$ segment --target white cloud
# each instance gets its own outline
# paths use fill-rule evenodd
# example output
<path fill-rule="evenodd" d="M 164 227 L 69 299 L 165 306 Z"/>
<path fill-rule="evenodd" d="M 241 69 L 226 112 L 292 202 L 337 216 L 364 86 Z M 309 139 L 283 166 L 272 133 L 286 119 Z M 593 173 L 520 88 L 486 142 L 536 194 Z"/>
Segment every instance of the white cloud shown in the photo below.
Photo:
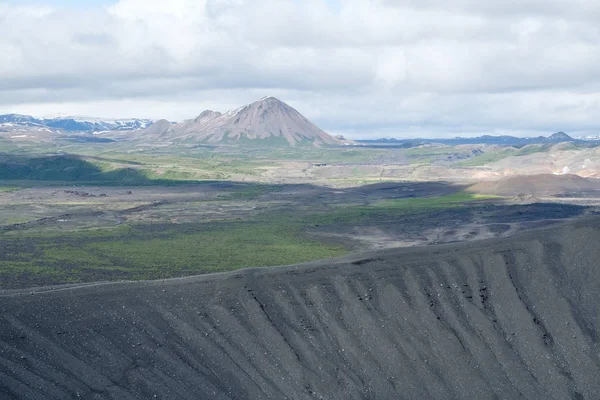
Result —
<path fill-rule="evenodd" d="M 120 0 L 115 6 L 83 10 L 22 7 L 0 4 L 0 55 L 0 112 L 95 114 L 105 116 L 138 116 L 176 119 L 191 118 L 205 108 L 224 109 L 248 102 L 265 94 L 276 94 L 332 132 L 357 136 L 450 135 L 463 133 L 552 131 L 559 128 L 569 132 L 598 131 L 596 119 L 600 111 L 600 5 L 597 0 L 576 0 L 568 4 L 554 0 L 453 0 L 339 0 L 339 9 L 330 8 L 324 0 L 172 0 L 166 1 Z"/>

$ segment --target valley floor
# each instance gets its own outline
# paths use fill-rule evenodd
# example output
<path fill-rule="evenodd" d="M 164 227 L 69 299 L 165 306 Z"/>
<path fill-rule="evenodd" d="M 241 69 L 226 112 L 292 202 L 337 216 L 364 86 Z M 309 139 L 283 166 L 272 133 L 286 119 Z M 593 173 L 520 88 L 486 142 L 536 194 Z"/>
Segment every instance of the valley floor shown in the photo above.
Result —
<path fill-rule="evenodd" d="M 228 182 L 209 182 L 172 186 L 39 186 L 0 192 L 0 289 L 95 281 L 160 279 L 252 267 L 289 264 L 328 258 L 371 249 L 412 246 L 509 236 L 519 232 L 595 213 L 597 207 L 556 203 L 532 203 L 465 192 L 464 187 L 440 182 L 386 183 L 341 189 L 307 185 L 268 185 Z"/>
<path fill-rule="evenodd" d="M 600 202 L 600 181 L 573 175 L 553 175 L 563 163 L 577 164 L 589 173 L 595 164 L 584 160 L 597 154 L 597 147 L 559 145 L 514 147 L 425 145 L 407 148 L 280 146 L 159 146 L 130 141 L 79 144 L 59 141 L 43 144 L 2 141 L 0 145 L 0 289 L 97 281 L 159 279 L 246 268 L 304 262 L 373 249 L 414 246 L 509 236 L 569 219 L 583 218 L 597 213 Z M 505 175 L 509 178 L 492 181 L 486 179 Z"/>

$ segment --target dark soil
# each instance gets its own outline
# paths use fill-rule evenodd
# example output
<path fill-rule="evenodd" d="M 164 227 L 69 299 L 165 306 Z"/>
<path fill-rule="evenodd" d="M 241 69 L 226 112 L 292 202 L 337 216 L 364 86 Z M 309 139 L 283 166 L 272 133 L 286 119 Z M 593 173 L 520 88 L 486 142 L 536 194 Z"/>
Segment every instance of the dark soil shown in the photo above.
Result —
<path fill-rule="evenodd" d="M 600 399 L 600 303 L 597 296 L 600 289 L 600 219 L 595 218 L 515 235 L 509 238 L 415 248 L 387 250 L 298 266 L 265 268 L 165 281 L 93 285 L 49 290 L 5 291 L 0 297 L 0 399 L 62 399 L 79 397 L 93 399 L 534 399 Z"/>

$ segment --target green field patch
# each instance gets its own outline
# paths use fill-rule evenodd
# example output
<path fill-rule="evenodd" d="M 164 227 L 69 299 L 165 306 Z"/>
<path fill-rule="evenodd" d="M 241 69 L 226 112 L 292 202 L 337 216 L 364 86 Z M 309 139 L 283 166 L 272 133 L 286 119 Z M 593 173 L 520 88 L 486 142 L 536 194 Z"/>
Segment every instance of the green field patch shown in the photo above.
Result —
<path fill-rule="evenodd" d="M 109 158 L 94 156 L 59 154 L 22 155 L 18 154 L 4 155 L 0 154 L 0 180 L 10 181 L 43 182 L 76 182 L 80 184 L 107 185 L 164 185 L 212 180 L 227 180 L 238 175 L 243 176 L 251 176 L 259 174 L 266 163 L 248 158 L 229 155 L 208 156 L 204 154 L 196 156 L 132 155 L 129 162 L 118 162 L 114 155 Z"/>
<path fill-rule="evenodd" d="M 9 231 L 0 235 L 0 243 L 7 241 L 13 240 L 17 241 L 21 239 L 25 240 L 30 239 L 49 240 L 49 243 L 60 243 L 67 242 L 71 239 L 76 240 L 99 240 L 103 239 L 105 240 L 126 235 L 133 229 L 128 225 L 120 225 L 113 227 L 109 227 L 81 229 L 75 232 L 71 231 L 61 231 L 53 229 L 43 230 L 42 229 L 18 231 Z"/>
<path fill-rule="evenodd" d="M 123 240 L 90 244 L 87 248 L 97 255 L 109 257 L 116 263 L 147 272 L 146 278 L 173 276 L 182 273 L 201 273 L 231 270 L 242 268 L 295 263 L 340 255 L 346 252 L 343 248 L 303 239 L 283 226 L 274 224 L 222 223 L 207 226 L 197 232 L 189 233 L 161 233 L 159 238 L 123 238 Z"/>
<path fill-rule="evenodd" d="M 283 189 L 279 186 L 273 185 L 263 185 L 261 186 L 251 186 L 234 190 L 218 195 L 215 200 L 255 200 L 267 194 L 281 191 Z"/>
<path fill-rule="evenodd" d="M 514 149 L 506 149 L 508 150 L 490 152 L 478 155 L 471 158 L 467 160 L 455 163 L 454 166 L 463 167 L 471 167 L 480 166 L 496 162 L 508 157 L 513 156 L 518 152 Z"/>
<path fill-rule="evenodd" d="M 226 222 L 195 224 L 136 225 L 128 228 L 83 230 L 63 233 L 47 232 L 34 235 L 14 233 L 0 237 L 3 244 L 0 265 L 0 276 L 3 280 L 0 284 L 4 287 L 15 285 L 29 286 L 80 281 L 132 279 L 137 280 L 166 278 L 254 267 L 291 264 L 339 256 L 347 253 L 346 247 L 312 240 L 302 235 L 301 227 L 282 222 L 255 221 L 251 222 Z"/>
<path fill-rule="evenodd" d="M 462 206 L 469 202 L 488 199 L 499 198 L 496 196 L 490 196 L 463 192 L 459 192 L 443 196 L 426 198 L 406 198 L 381 200 L 375 203 L 366 205 L 351 205 L 334 207 L 326 211 L 316 212 L 312 212 L 299 218 L 299 221 L 304 225 L 348 225 L 353 224 L 376 223 L 383 221 L 390 221 L 413 214 L 423 214 L 424 219 L 427 213 L 435 210 Z"/>
<path fill-rule="evenodd" d="M 7 217 L 3 221 L 2 217 L 4 217 L 5 216 L 0 217 L 0 225 L 9 225 L 26 223 L 34 220 L 37 218 L 25 216 L 13 216 L 15 215 Z"/>
<path fill-rule="evenodd" d="M 524 147 L 517 151 L 515 155 L 518 156 L 523 156 L 540 152 L 546 152 L 550 150 L 551 146 L 552 145 L 546 144 L 532 144 L 530 145 L 524 146 Z"/>
<path fill-rule="evenodd" d="M 418 157 L 437 156 L 450 155 L 456 153 L 456 148 L 453 146 L 418 146 L 420 147 L 415 147 L 404 150 L 404 154 L 409 157 Z"/>
<path fill-rule="evenodd" d="M 394 209 L 402 209 L 406 208 L 411 209 L 436 208 L 443 207 L 452 207 L 461 205 L 466 202 L 496 198 L 499 196 L 492 196 L 462 192 L 455 193 L 439 197 L 421 198 L 413 198 L 391 199 L 382 200 L 375 204 L 375 207 L 382 207 Z"/>
<path fill-rule="evenodd" d="M 509 148 L 497 151 L 490 152 L 475 156 L 467 160 L 455 163 L 454 166 L 463 167 L 475 167 L 493 163 L 512 156 L 524 156 L 536 153 L 549 151 L 551 145 L 543 144 L 530 144 L 519 149 L 513 148 Z"/>
<path fill-rule="evenodd" d="M 398 223 L 425 221 L 434 226 L 447 208 L 460 207 L 467 203 L 493 197 L 461 192 L 438 197 L 389 199 L 361 205 L 351 204 L 332 206 L 324 204 L 317 207 L 311 205 L 285 210 L 271 210 L 253 216 L 245 220 L 226 220 L 179 224 L 167 223 L 151 223 L 104 228 L 82 229 L 71 231 L 43 230 L 13 230 L 0 235 L 0 287 L 31 286 L 72 282 L 159 279 L 255 267 L 292 264 L 340 256 L 349 252 L 348 247 L 322 237 L 317 239 L 307 234 L 317 226 L 326 230 L 347 229 L 361 224 Z M 243 188 L 238 195 L 244 199 L 257 197 L 273 188 L 266 186 Z"/>

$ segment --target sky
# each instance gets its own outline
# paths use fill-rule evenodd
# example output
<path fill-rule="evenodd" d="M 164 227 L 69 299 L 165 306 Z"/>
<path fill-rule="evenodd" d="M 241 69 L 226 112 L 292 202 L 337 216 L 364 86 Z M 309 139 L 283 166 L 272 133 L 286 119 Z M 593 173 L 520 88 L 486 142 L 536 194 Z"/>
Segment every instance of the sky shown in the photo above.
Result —
<path fill-rule="evenodd" d="M 121 118 L 135 117 L 178 121 L 195 117 L 206 109 L 226 111 L 266 96 L 274 96 L 294 107 L 326 131 L 351 138 L 472 136 L 481 134 L 546 135 L 561 130 L 574 135 L 600 134 L 600 0 L 587 0 L 413 0 L 0 0 L 0 114 L 17 113 L 44 116 L 60 114 Z"/>

